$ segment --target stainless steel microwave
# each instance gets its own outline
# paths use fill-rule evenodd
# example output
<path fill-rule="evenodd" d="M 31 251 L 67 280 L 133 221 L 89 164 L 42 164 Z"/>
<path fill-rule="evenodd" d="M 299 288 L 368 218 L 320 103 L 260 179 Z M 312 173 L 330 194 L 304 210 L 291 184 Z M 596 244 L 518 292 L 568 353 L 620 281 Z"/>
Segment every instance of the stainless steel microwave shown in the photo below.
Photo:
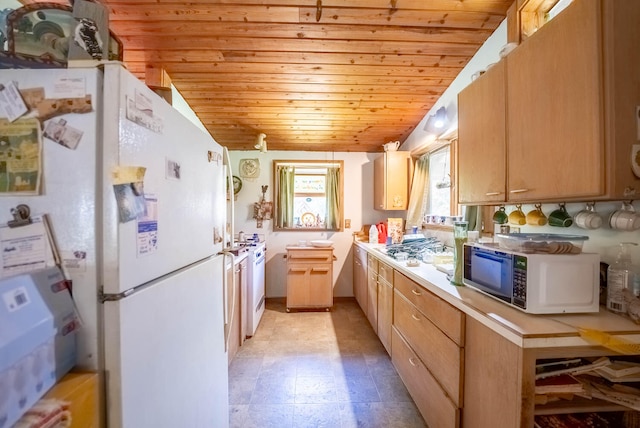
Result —
<path fill-rule="evenodd" d="M 599 254 L 588 253 L 572 254 L 536 254 L 520 253 L 508 250 L 475 244 L 464 245 L 464 262 L 463 283 L 525 312 L 535 314 L 584 313 L 599 311 Z"/>

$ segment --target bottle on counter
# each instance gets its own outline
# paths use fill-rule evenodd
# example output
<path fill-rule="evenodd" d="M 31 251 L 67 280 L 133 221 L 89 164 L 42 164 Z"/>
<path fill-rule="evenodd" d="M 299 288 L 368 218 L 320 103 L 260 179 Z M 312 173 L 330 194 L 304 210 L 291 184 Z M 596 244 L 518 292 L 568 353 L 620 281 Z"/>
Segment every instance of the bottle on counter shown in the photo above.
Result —
<path fill-rule="evenodd" d="M 377 225 L 371 225 L 370 229 L 369 230 L 369 243 L 378 243 L 378 230 L 376 226 Z"/>
<path fill-rule="evenodd" d="M 463 285 L 463 271 L 464 267 L 463 262 L 464 245 L 467 241 L 468 235 L 468 221 L 456 221 L 454 224 L 454 240 L 455 244 L 454 251 L 454 271 L 451 280 L 451 284 L 460 286 Z"/>
<path fill-rule="evenodd" d="M 627 313 L 627 307 L 628 303 L 625 295 L 630 291 L 637 297 L 640 290 L 634 289 L 638 287 L 636 278 L 640 278 L 640 273 L 637 267 L 632 264 L 631 257 L 629 253 L 629 246 L 639 244 L 632 242 L 625 242 L 620 244 L 620 249 L 615 262 L 609 265 L 607 272 L 607 309 L 614 312 L 621 313 Z"/>

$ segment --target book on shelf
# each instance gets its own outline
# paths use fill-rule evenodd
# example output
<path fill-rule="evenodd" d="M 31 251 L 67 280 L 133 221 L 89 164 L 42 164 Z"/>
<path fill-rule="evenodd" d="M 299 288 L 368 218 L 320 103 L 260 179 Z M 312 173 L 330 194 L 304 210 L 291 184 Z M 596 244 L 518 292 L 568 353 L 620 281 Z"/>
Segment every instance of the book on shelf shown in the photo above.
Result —
<path fill-rule="evenodd" d="M 545 365 L 545 367 L 536 366 L 537 372 L 538 372 L 535 377 L 537 383 L 538 380 L 565 374 L 576 375 L 593 371 L 597 369 L 612 364 L 608 357 L 602 357 L 592 361 L 585 359 L 580 359 L 580 362 L 570 365 L 572 366 L 558 369 L 554 369 L 554 366 Z"/>
<path fill-rule="evenodd" d="M 604 366 L 598 370 L 605 372 L 614 377 L 622 377 L 630 375 L 640 375 L 640 363 L 633 362 L 627 361 L 613 361 L 608 365 Z"/>
<path fill-rule="evenodd" d="M 584 387 L 582 383 L 574 377 L 568 374 L 559 375 L 536 380 L 535 385 L 535 394 L 552 394 L 556 393 L 560 394 L 573 393 L 579 393 L 584 392 Z"/>

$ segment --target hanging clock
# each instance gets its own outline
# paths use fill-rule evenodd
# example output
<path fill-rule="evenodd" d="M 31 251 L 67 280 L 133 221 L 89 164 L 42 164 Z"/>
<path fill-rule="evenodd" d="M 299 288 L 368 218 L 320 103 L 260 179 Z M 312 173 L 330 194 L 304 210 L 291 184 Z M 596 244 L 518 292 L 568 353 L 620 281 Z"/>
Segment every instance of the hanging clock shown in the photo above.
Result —
<path fill-rule="evenodd" d="M 233 180 L 233 189 L 234 195 L 237 195 L 241 189 L 242 187 L 242 181 L 239 177 L 234 175 L 232 178 Z"/>

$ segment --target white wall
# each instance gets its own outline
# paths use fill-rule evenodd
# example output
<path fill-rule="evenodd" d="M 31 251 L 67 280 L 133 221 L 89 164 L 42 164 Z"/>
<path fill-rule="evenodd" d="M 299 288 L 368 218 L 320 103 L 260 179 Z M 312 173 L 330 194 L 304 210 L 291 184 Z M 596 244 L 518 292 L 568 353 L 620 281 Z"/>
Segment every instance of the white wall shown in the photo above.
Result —
<path fill-rule="evenodd" d="M 352 275 L 352 233 L 360 230 L 364 224 L 370 224 L 385 220 L 389 217 L 406 217 L 406 211 L 374 211 L 373 206 L 373 161 L 381 153 L 272 151 L 263 154 L 257 150 L 250 151 L 230 151 L 232 166 L 235 175 L 239 176 L 239 163 L 242 158 L 259 159 L 260 165 L 260 174 L 258 179 L 242 178 L 243 184 L 235 202 L 235 233 L 242 231 L 246 234 L 258 233 L 264 235 L 267 247 L 266 281 L 267 297 L 286 297 L 286 267 L 284 258 L 286 245 L 296 245 L 298 240 L 329 239 L 334 241 L 334 250 L 337 260 L 334 264 L 334 295 L 338 297 L 345 296 L 353 296 Z M 267 201 L 273 201 L 273 192 L 274 186 L 272 161 L 286 159 L 309 160 L 344 160 L 344 219 L 351 219 L 351 228 L 340 232 L 296 231 L 273 231 L 273 220 L 264 220 L 262 229 L 258 229 L 253 218 L 253 204 L 259 201 L 262 195 L 261 185 L 269 185 L 266 195 Z"/>

